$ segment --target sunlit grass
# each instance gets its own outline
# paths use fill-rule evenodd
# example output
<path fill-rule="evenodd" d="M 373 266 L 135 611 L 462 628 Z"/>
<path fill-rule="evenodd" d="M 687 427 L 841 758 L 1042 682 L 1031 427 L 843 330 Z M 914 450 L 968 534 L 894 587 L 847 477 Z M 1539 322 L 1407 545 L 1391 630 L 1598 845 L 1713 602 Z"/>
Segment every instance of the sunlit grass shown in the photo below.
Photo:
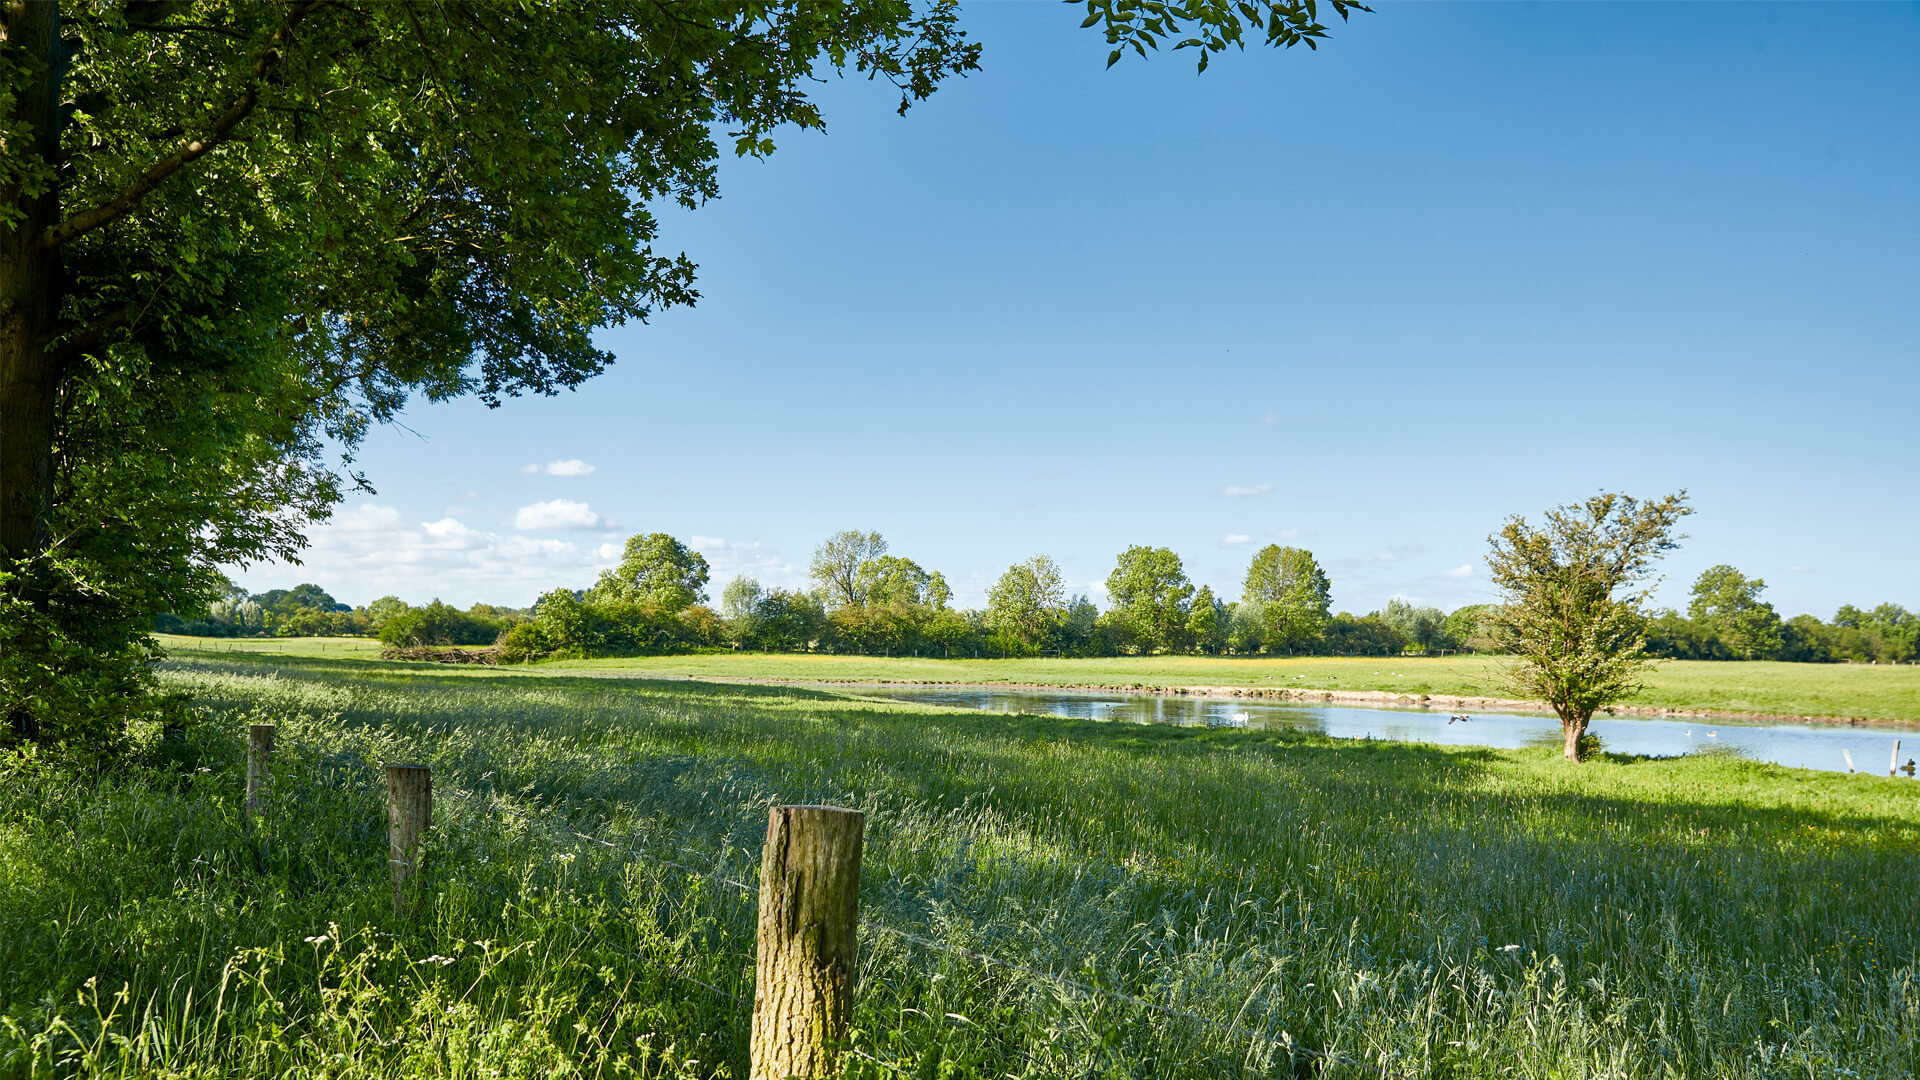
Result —
<path fill-rule="evenodd" d="M 1304 657 L 1299 658 L 1166 656 L 1083 659 L 949 659 L 784 653 L 708 653 L 695 655 L 542 662 L 535 671 L 666 678 L 848 682 L 938 682 L 1143 688 L 1292 689 L 1383 692 L 1396 695 L 1512 696 L 1502 680 L 1507 658 L 1489 655 L 1376 658 Z M 1768 715 L 1920 722 L 1920 665 L 1812 664 L 1773 662 L 1670 661 L 1659 664 L 1646 676 L 1646 689 L 1629 704 L 1668 709 L 1758 713 Z M 376 658 L 382 647 L 368 639 L 316 638 L 272 639 L 204 639 L 159 635 L 165 648 L 185 657 L 254 652 L 321 658 Z"/>
<path fill-rule="evenodd" d="M 568 827 L 752 880 L 767 805 L 832 801 L 869 812 L 862 910 L 889 925 L 1418 1076 L 1904 1076 L 1920 1070 L 1920 784 L 1807 772 L 1718 757 L 1560 765 L 1549 751 L 1503 751 L 991 715 L 850 700 L 818 690 L 519 675 L 266 658 L 179 663 L 168 682 L 197 692 L 216 722 L 181 746 L 154 744 L 154 766 L 88 786 L 58 775 L 9 774 L 0 806 L 0 1073 L 238 1075 L 742 1075 L 750 982 L 752 903 L 734 890 L 567 838 Z M 1269 1045 L 867 933 L 856 1022 L 858 1046 L 917 1075 L 1199 1077 L 1288 1071 Z M 437 785 L 432 913 L 409 925 L 387 911 L 379 762 L 428 761 Z M 257 716 L 281 723 L 280 812 L 252 843 L 239 831 L 240 731 Z"/>

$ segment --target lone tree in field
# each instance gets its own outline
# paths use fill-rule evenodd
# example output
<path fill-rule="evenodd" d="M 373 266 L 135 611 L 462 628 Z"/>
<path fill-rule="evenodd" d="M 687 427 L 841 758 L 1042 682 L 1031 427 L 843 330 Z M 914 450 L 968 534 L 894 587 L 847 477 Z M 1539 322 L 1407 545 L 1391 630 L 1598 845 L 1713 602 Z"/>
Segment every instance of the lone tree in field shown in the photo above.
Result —
<path fill-rule="evenodd" d="M 1675 531 L 1680 518 L 1692 512 L 1684 490 L 1649 503 L 1611 492 L 1548 511 L 1539 529 L 1516 515 L 1490 541 L 1489 567 L 1504 602 L 1492 617 L 1497 640 L 1519 659 L 1510 676 L 1513 688 L 1528 697 L 1546 701 L 1562 721 L 1566 760 L 1577 764 L 1582 758 L 1583 740 L 1593 713 L 1640 690 L 1639 675 L 1654 660 L 1644 652 L 1646 615 L 1642 607 L 1652 591 L 1654 563 L 1684 538 Z"/>

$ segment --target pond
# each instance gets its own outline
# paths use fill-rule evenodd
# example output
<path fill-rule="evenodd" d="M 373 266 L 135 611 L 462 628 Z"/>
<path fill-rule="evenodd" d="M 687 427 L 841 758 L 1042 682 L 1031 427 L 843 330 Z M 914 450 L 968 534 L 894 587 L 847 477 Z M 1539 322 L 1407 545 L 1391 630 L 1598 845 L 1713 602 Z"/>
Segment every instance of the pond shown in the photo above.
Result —
<path fill-rule="evenodd" d="M 1390 709 L 1253 701 L 1221 697 L 988 688 L 880 685 L 857 690 L 864 696 L 984 710 L 1123 722 L 1297 730 L 1350 739 L 1364 738 L 1512 748 L 1536 745 L 1560 746 L 1559 721 L 1548 715 L 1477 713 L 1458 721 L 1448 711 L 1416 708 Z M 1901 740 L 1900 765 L 1920 755 L 1920 728 L 1807 723 L 1781 724 L 1599 716 L 1590 728 L 1608 751 L 1636 755 L 1673 756 L 1716 749 L 1779 765 L 1846 772 L 1848 753 L 1859 772 L 1885 775 L 1896 739 Z"/>

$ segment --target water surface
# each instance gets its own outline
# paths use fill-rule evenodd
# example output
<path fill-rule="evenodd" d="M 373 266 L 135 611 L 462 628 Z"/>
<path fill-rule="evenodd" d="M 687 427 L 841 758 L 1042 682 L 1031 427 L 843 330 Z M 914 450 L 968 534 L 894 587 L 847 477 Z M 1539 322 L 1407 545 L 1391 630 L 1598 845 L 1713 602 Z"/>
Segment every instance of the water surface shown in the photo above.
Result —
<path fill-rule="evenodd" d="M 1419 708 L 1394 709 L 1270 702 L 1187 695 L 1130 694 L 1059 690 L 901 686 L 862 687 L 865 696 L 993 711 L 1148 724 L 1205 725 L 1307 731 L 1339 738 L 1364 738 L 1512 748 L 1536 745 L 1561 746 L 1560 722 L 1552 716 L 1477 712 L 1467 720 L 1454 720 L 1448 711 Z M 1600 716 L 1589 730 L 1602 738 L 1606 751 L 1638 755 L 1669 756 L 1719 749 L 1786 766 L 1846 772 L 1848 753 L 1859 772 L 1885 774 L 1896 738 L 1901 740 L 1900 764 L 1920 755 L 1920 729 L 1809 723 L 1774 724 Z"/>

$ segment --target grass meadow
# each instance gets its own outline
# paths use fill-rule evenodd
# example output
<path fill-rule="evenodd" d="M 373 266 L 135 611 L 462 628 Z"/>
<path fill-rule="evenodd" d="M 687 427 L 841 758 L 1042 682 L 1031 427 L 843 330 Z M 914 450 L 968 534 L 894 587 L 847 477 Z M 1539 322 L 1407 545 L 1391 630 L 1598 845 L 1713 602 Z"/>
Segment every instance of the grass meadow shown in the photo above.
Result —
<path fill-rule="evenodd" d="M 1555 752 L 1344 742 L 1297 734 L 1132 726 L 873 703 L 824 689 L 575 677 L 543 666 L 514 675 L 345 659 L 241 656 L 176 659 L 164 679 L 196 697 L 204 720 L 176 741 L 150 734 L 135 765 L 90 780 L 16 761 L 0 786 L 0 1076 L 743 1077 L 755 915 L 751 896 L 713 879 L 577 839 L 575 831 L 752 882 L 770 804 L 827 801 L 867 811 L 862 914 L 886 926 L 1228 1024 L 1233 1031 L 911 942 L 879 929 L 864 930 L 850 1077 L 1901 1077 L 1920 1073 L 1920 791 L 1912 781 L 1784 769 L 1721 756 L 1561 765 Z M 411 920 L 393 915 L 385 875 L 382 762 L 430 763 L 436 782 L 429 904 Z M 252 838 L 240 823 L 245 724 L 278 722 L 274 812 Z"/>
<path fill-rule="evenodd" d="M 1505 658 L 1488 655 L 1383 658 L 1154 656 L 1080 659 L 1032 658 L 991 660 L 869 657 L 825 654 L 717 652 L 693 655 L 541 662 L 533 670 L 726 681 L 760 679 L 812 682 L 936 682 L 1121 687 L 1303 688 L 1504 697 L 1512 695 L 1502 685 Z M 1654 668 L 1633 704 L 1661 708 L 1759 713 L 1771 715 L 1920 722 L 1920 666 L 1771 662 L 1669 661 Z M 191 656 L 261 653 L 290 656 L 375 658 L 383 648 L 370 638 L 206 639 L 157 635 L 167 648 Z"/>

